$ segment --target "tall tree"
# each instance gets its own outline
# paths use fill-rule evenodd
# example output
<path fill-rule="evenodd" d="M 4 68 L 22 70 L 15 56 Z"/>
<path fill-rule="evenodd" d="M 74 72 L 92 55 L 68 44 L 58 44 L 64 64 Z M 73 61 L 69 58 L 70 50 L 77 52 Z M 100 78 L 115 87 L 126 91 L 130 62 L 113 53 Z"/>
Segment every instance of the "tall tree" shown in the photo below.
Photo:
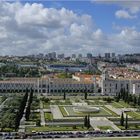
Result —
<path fill-rule="evenodd" d="M 124 116 L 123 112 L 122 112 L 120 120 L 120 125 L 123 126 L 124 126 Z"/>
<path fill-rule="evenodd" d="M 33 89 L 31 88 L 30 92 L 29 99 L 26 110 L 25 115 L 26 120 L 28 121 L 30 116 L 30 111 L 33 98 Z"/>
<path fill-rule="evenodd" d="M 120 96 L 122 100 L 123 98 L 123 88 L 121 88 L 120 92 Z"/>
<path fill-rule="evenodd" d="M 137 99 L 135 95 L 133 98 L 134 107 L 135 105 L 136 107 L 137 101 Z"/>
<path fill-rule="evenodd" d="M 84 127 L 87 127 L 87 116 L 85 116 L 84 119 Z"/>
<path fill-rule="evenodd" d="M 124 90 L 123 88 L 123 93 L 122 94 L 123 98 L 121 99 L 125 100 L 126 94 L 125 88 Z"/>
<path fill-rule="evenodd" d="M 34 92 L 32 88 L 31 87 L 30 93 L 29 102 L 32 103 L 33 97 L 33 92 Z"/>
<path fill-rule="evenodd" d="M 90 115 L 88 115 L 87 118 L 87 127 L 89 130 L 90 126 Z"/>
<path fill-rule="evenodd" d="M 139 94 L 138 101 L 138 106 L 140 106 L 140 96 Z"/>
<path fill-rule="evenodd" d="M 130 102 L 133 102 L 133 99 L 132 94 L 129 94 L 129 98 Z"/>
<path fill-rule="evenodd" d="M 84 97 L 86 101 L 87 99 L 87 88 L 85 86 L 85 97 Z"/>
<path fill-rule="evenodd" d="M 128 97 L 129 99 L 128 92 L 125 92 L 125 96 L 124 101 L 127 102 L 128 102 Z"/>
<path fill-rule="evenodd" d="M 26 89 L 26 92 L 21 102 L 18 110 L 16 114 L 15 123 L 15 130 L 17 130 L 20 124 L 20 121 L 23 115 L 26 104 L 28 96 L 28 89 Z"/>
<path fill-rule="evenodd" d="M 64 101 L 66 98 L 66 94 L 64 89 L 64 93 L 63 97 Z"/>
<path fill-rule="evenodd" d="M 119 101 L 121 98 L 121 93 L 119 91 L 118 95 Z"/>
<path fill-rule="evenodd" d="M 130 102 L 130 94 L 128 93 L 127 103 L 129 104 Z"/>
<path fill-rule="evenodd" d="M 128 115 L 126 113 L 125 125 L 125 129 L 129 128 L 128 127 Z"/>
<path fill-rule="evenodd" d="M 120 93 L 116 93 L 115 100 L 117 102 L 119 102 L 120 98 Z"/>
<path fill-rule="evenodd" d="M 30 105 L 28 105 L 26 109 L 25 117 L 27 121 L 29 120 L 30 112 Z"/>

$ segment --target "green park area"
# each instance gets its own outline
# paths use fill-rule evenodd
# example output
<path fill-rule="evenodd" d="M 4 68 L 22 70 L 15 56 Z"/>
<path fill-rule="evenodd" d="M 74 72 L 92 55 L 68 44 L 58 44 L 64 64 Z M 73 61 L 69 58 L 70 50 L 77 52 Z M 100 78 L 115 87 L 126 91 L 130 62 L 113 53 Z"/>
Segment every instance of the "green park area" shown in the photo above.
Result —
<path fill-rule="evenodd" d="M 0 115 L 0 125 L 1 131 L 14 131 L 15 124 L 16 112 L 16 111 L 19 107 L 22 97 L 23 96 L 18 96 L 14 97 L 16 96 L 10 96 L 12 97 L 8 97 L 7 100 L 1 108 Z M 1 98 L 3 98 L 2 96 Z"/>
<path fill-rule="evenodd" d="M 37 122 L 39 119 L 40 121 L 40 113 L 38 112 L 32 112 L 30 115 L 30 120 L 28 121 Z"/>
<path fill-rule="evenodd" d="M 140 121 L 140 112 L 131 111 L 126 113 L 134 119 L 137 120 L 139 119 Z"/>
<path fill-rule="evenodd" d="M 99 129 L 104 131 L 109 130 L 115 130 L 110 126 L 97 126 Z"/>
<path fill-rule="evenodd" d="M 44 114 L 46 121 L 52 121 L 53 120 L 53 116 L 51 112 L 47 112 L 49 113 L 44 113 Z"/>
<path fill-rule="evenodd" d="M 72 104 L 69 99 L 64 100 L 60 99 L 56 99 L 54 100 L 53 98 L 53 100 L 46 98 L 48 99 L 42 99 L 43 105 L 44 110 L 45 109 L 49 109 L 50 107 L 50 105 L 71 105 Z"/>
<path fill-rule="evenodd" d="M 0 104 L 4 101 L 5 101 L 7 97 L 5 96 L 0 96 Z"/>
<path fill-rule="evenodd" d="M 42 127 L 44 126 L 40 127 L 28 127 L 26 130 L 26 132 L 31 132 L 36 131 L 34 132 L 39 132 L 42 131 L 40 132 L 49 131 L 84 131 L 88 129 L 82 126 L 77 126 L 73 125 L 75 126 L 46 126 Z"/>
<path fill-rule="evenodd" d="M 2 96 L 0 96 L 0 103 L 2 103 Z"/>
<path fill-rule="evenodd" d="M 64 101 L 63 96 L 62 96 L 58 98 L 56 97 L 50 97 L 34 95 L 29 110 L 30 108 L 28 120 L 25 121 L 26 129 L 27 132 L 36 131 L 81 131 L 89 130 L 83 125 L 85 125 L 84 118 L 89 115 L 91 119 L 93 117 L 105 118 L 107 119 L 119 128 L 123 130 L 125 130 L 125 126 L 121 126 L 120 123 L 121 115 L 118 115 L 113 109 L 117 110 L 117 109 L 121 110 L 122 109 L 128 109 L 131 108 L 136 110 L 124 112 L 131 118 L 128 118 L 128 130 L 138 130 L 140 129 L 140 125 L 135 122 L 133 123 L 134 120 L 140 121 L 140 113 L 137 105 L 136 108 L 133 103 L 128 103 L 122 100 L 117 101 L 113 98 L 107 97 L 95 97 L 87 99 L 84 99 L 77 96 L 75 98 L 73 97 L 67 97 Z M 3 101 L 5 101 L 3 106 L 1 107 L 0 118 L 0 125 L 1 131 L 15 131 L 15 124 L 17 118 L 18 112 L 25 97 L 25 93 L 21 94 L 14 93 L 9 96 L 0 96 L 0 103 L 2 104 Z M 97 124 L 95 128 L 91 125 L 89 129 L 95 130 L 93 129 L 98 128 L 101 130 L 114 130 L 114 129 L 110 124 L 102 125 L 104 126 L 100 125 Z M 91 107 L 99 109 L 99 111 L 95 112 L 90 111 L 90 112 L 79 111 L 74 107 L 78 107 L 80 106 L 84 106 L 90 109 Z M 42 121 L 44 118 L 44 125 L 42 125 Z M 57 124 L 52 125 L 52 122 Z M 112 108 L 108 108 L 109 105 Z M 125 116 L 124 118 L 124 124 L 125 122 Z M 72 122 L 72 125 L 70 125 L 70 122 Z M 131 121 L 130 125 L 129 121 Z M 42 108 L 41 106 L 42 103 Z"/>
<path fill-rule="evenodd" d="M 17 119 L 20 114 L 19 115 L 19 110 L 23 104 L 23 101 L 25 94 L 26 93 L 20 94 L 13 93 L 13 94 L 6 96 L 7 95 L 1 96 L 0 95 L 0 100 L 4 101 L 4 103 L 5 104 L 1 105 L 0 114 L 0 130 L 3 131 L 15 131 L 15 130 Z M 40 113 L 35 111 L 35 110 L 39 109 L 39 99 L 38 101 L 37 96 L 34 96 L 33 98 L 32 105 L 30 107 L 30 116 L 27 122 L 26 121 L 26 125 L 34 124 L 38 124 L 36 123 L 40 122 Z"/>

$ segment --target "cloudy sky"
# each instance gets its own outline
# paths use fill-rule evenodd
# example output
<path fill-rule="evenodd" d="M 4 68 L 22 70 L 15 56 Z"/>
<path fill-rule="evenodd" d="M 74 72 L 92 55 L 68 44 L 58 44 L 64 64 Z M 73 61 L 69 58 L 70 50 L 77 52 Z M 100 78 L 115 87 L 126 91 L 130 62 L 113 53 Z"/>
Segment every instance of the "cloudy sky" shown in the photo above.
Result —
<path fill-rule="evenodd" d="M 127 53 L 140 53 L 140 1 L 123 0 L 123 2 L 120 0 L 107 0 L 109 1 L 101 0 L 80 1 L 72 0 L 74 1 L 66 0 L 59 0 L 55 1 L 51 0 L 50 1 L 44 0 L 29 0 L 31 1 L 23 0 L 8 0 L 10 1 L 1 0 L 0 3 L 0 55 L 25 55 L 43 53 L 45 54 L 54 51 L 58 53 L 65 53 L 69 55 L 73 53 L 78 53 L 85 54 L 89 52 L 94 55 L 103 54 L 106 52 Z"/>

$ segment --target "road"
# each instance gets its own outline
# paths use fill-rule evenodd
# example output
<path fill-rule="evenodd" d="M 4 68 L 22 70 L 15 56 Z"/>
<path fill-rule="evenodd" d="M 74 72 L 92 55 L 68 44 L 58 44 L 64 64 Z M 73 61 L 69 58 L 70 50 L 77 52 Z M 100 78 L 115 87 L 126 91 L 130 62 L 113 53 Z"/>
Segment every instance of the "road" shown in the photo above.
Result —
<path fill-rule="evenodd" d="M 35 139 L 47 139 L 55 140 L 53 139 L 60 140 L 90 140 L 99 139 L 103 140 L 105 139 L 107 140 L 111 138 L 113 140 L 119 137 L 119 140 L 121 139 L 121 140 L 125 138 L 129 140 L 129 138 L 140 138 L 140 131 L 108 131 L 110 132 L 104 131 L 75 131 L 71 132 L 44 132 L 28 133 L 20 133 L 16 134 L 13 132 L 5 134 L 7 133 L 5 133 L 1 135 L 2 139 L 12 139 L 16 138 L 21 139 L 26 139 L 30 140 Z"/>

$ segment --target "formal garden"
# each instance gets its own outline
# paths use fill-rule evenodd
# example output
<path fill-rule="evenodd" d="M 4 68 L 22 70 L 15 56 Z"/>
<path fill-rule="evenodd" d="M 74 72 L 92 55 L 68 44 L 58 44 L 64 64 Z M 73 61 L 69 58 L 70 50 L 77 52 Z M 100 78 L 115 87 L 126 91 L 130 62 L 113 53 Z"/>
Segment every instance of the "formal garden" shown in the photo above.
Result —
<path fill-rule="evenodd" d="M 140 129 L 140 119 L 139 98 L 130 97 L 129 104 L 125 97 L 118 99 L 118 96 L 114 98 L 113 97 L 95 96 L 88 98 L 79 98 L 78 96 L 72 97 L 66 97 L 62 96 L 58 98 L 51 97 L 51 98 L 34 94 L 33 95 L 31 102 L 26 105 L 27 107 L 25 114 L 25 127 L 26 125 L 25 131 L 29 132 L 34 131 L 62 131 L 69 130 L 67 131 L 88 130 L 93 130 L 97 128 L 101 130 L 115 130 L 110 124 L 104 126 L 98 125 L 94 126 L 94 123 L 91 118 L 106 118 L 120 129 L 136 129 L 134 130 Z M 21 94 L 14 93 L 0 96 L 0 131 L 18 131 L 18 127 L 20 126 L 20 121 L 22 117 L 18 118 L 19 113 L 23 113 L 23 109 L 25 109 L 24 105 L 27 99 L 26 93 Z M 85 122 L 90 122 L 90 127 L 86 126 Z M 89 116 L 89 121 L 84 120 Z M 28 90 L 29 99 L 31 94 Z M 16 123 L 18 119 L 18 124 Z M 122 113 L 119 112 L 124 112 Z M 127 122 L 127 127 L 126 125 Z"/>
<path fill-rule="evenodd" d="M 93 106 L 99 108 L 99 111 L 97 112 L 92 111 L 88 112 L 86 107 L 86 112 L 84 111 L 77 111 L 79 110 L 75 111 L 74 108 L 75 110 L 75 106 L 70 105 L 72 106 L 62 106 L 64 105 L 60 106 L 59 107 L 64 117 L 68 117 L 66 116 L 73 117 L 84 117 L 86 115 L 90 114 L 90 116 L 95 117 L 100 117 L 105 116 L 103 117 L 107 116 L 105 117 L 110 116 L 112 116 L 112 113 L 107 110 L 102 106 L 99 107 L 95 106 Z M 90 105 L 89 107 L 91 107 Z"/>

